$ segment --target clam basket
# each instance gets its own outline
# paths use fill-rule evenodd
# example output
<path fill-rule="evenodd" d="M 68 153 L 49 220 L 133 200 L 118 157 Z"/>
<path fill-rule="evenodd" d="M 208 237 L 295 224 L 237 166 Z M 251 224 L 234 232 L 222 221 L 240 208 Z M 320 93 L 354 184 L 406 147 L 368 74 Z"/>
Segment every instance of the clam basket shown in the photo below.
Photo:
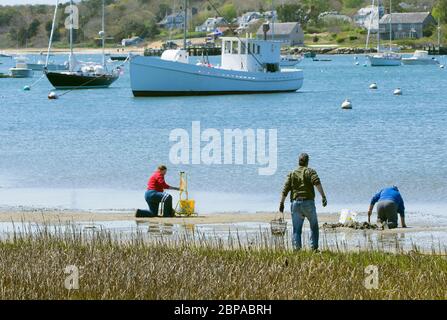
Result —
<path fill-rule="evenodd" d="M 270 223 L 270 226 L 272 235 L 278 235 L 282 236 L 285 235 L 287 228 L 287 221 L 285 221 L 284 217 L 281 217 L 277 219 L 273 219 Z"/>

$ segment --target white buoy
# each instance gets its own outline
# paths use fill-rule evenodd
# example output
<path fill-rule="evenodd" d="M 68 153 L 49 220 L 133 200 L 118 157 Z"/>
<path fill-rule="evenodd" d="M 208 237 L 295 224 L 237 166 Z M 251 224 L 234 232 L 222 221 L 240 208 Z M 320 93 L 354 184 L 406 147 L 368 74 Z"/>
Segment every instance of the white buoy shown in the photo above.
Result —
<path fill-rule="evenodd" d="M 52 93 L 51 91 L 48 95 L 48 99 L 52 100 L 54 99 L 58 99 L 58 97 L 56 93 L 52 91 Z"/>
<path fill-rule="evenodd" d="M 378 88 L 377 84 L 376 83 L 372 83 L 369 87 L 369 89 L 373 90 L 377 90 Z"/>
<path fill-rule="evenodd" d="M 355 64 L 357 67 L 359 64 L 358 60 Z"/>
<path fill-rule="evenodd" d="M 24 91 L 30 91 L 31 88 L 29 87 L 31 86 L 25 85 L 23 88 Z"/>
<path fill-rule="evenodd" d="M 445 65 L 440 65 L 440 68 L 443 69 L 445 68 Z"/>
<path fill-rule="evenodd" d="M 402 90 L 400 88 L 396 88 L 398 89 L 395 89 L 393 94 L 396 95 L 400 95 L 398 96 L 402 95 Z"/>
<path fill-rule="evenodd" d="M 364 62 L 363 67 L 367 67 L 368 66 L 366 62 L 365 64 Z"/>
<path fill-rule="evenodd" d="M 342 106 L 341 104 L 342 109 L 349 110 L 347 109 L 352 109 L 352 104 L 350 100 L 348 99 L 346 99 L 342 104 Z"/>

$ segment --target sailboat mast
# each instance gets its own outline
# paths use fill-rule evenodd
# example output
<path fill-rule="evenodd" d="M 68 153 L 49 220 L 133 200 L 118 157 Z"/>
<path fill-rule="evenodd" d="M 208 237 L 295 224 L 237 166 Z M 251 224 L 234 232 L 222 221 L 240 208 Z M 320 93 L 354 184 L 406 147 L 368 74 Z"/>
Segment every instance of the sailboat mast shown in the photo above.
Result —
<path fill-rule="evenodd" d="M 105 61 L 105 36 L 106 38 L 105 29 L 105 2 L 106 1 L 102 0 L 102 33 L 101 31 L 102 37 L 102 62 L 104 69 L 106 64 Z"/>
<path fill-rule="evenodd" d="M 184 0 L 184 48 L 186 51 L 187 47 L 187 13 L 188 9 L 187 7 L 188 1 L 186 0 Z"/>
<path fill-rule="evenodd" d="M 380 23 L 380 0 L 378 0 L 378 4 L 379 16 L 379 23 L 377 35 L 377 42 L 378 40 L 377 47 L 377 52 L 380 52 L 380 30 L 381 32 Z"/>
<path fill-rule="evenodd" d="M 69 71 L 73 71 L 72 58 L 73 60 L 73 22 L 74 24 L 73 17 L 74 14 L 73 9 L 73 0 L 70 0 L 70 31 L 69 35 L 70 45 L 70 52 L 69 67 Z"/>
<path fill-rule="evenodd" d="M 274 29 L 275 23 L 275 9 L 274 0 L 272 0 L 272 40 L 274 40 L 275 34 L 275 27 Z"/>
<path fill-rule="evenodd" d="M 390 51 L 392 51 L 392 0 L 390 0 L 390 8 L 389 12 L 390 16 L 389 28 L 390 36 Z"/>
<path fill-rule="evenodd" d="M 58 8 L 59 0 L 56 0 L 56 3 L 53 18 L 51 31 L 50 35 L 48 48 L 46 60 L 45 67 L 47 67 L 49 62 L 49 59 L 51 51 L 52 44 L 54 33 L 55 26 L 55 22 L 57 17 L 57 12 Z"/>
<path fill-rule="evenodd" d="M 368 32 L 367 36 L 366 45 L 365 49 L 368 50 L 369 48 L 369 43 L 371 32 L 371 30 L 373 22 L 374 12 L 374 8 L 375 0 L 372 0 L 371 10 L 370 17 L 370 22 L 368 28 Z"/>
<path fill-rule="evenodd" d="M 441 27 L 440 18 L 438 18 L 438 47 L 439 51 L 441 47 Z"/>

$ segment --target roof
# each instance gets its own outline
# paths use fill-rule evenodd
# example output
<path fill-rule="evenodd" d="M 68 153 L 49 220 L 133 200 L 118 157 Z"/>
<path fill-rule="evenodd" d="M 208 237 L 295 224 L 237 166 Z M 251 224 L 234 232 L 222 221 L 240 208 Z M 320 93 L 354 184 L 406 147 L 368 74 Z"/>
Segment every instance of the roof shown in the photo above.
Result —
<path fill-rule="evenodd" d="M 285 23 L 275 23 L 274 25 L 274 29 L 275 35 L 287 35 L 291 34 L 293 30 L 299 23 L 295 22 L 289 22 Z M 258 35 L 263 35 L 263 29 L 262 25 L 261 25 L 257 32 Z M 272 32 L 272 28 L 270 27 L 268 34 L 271 34 Z"/>
<path fill-rule="evenodd" d="M 391 17 L 391 22 L 397 24 L 416 24 L 423 23 L 427 18 L 427 17 L 431 16 L 430 12 L 415 12 L 413 13 L 396 13 L 388 14 L 384 15 L 380 21 L 381 25 L 382 24 L 390 23 L 390 19 Z"/>

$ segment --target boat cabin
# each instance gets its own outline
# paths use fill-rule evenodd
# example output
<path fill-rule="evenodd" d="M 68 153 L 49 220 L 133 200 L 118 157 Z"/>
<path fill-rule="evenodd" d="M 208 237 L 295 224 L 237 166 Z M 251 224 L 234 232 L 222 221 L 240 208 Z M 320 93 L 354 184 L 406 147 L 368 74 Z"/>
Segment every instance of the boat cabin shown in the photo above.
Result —
<path fill-rule="evenodd" d="M 254 39 L 250 38 L 222 37 L 222 55 L 221 68 L 223 69 L 253 72 L 276 72 L 280 71 L 281 49 L 281 42 L 279 41 Z"/>

